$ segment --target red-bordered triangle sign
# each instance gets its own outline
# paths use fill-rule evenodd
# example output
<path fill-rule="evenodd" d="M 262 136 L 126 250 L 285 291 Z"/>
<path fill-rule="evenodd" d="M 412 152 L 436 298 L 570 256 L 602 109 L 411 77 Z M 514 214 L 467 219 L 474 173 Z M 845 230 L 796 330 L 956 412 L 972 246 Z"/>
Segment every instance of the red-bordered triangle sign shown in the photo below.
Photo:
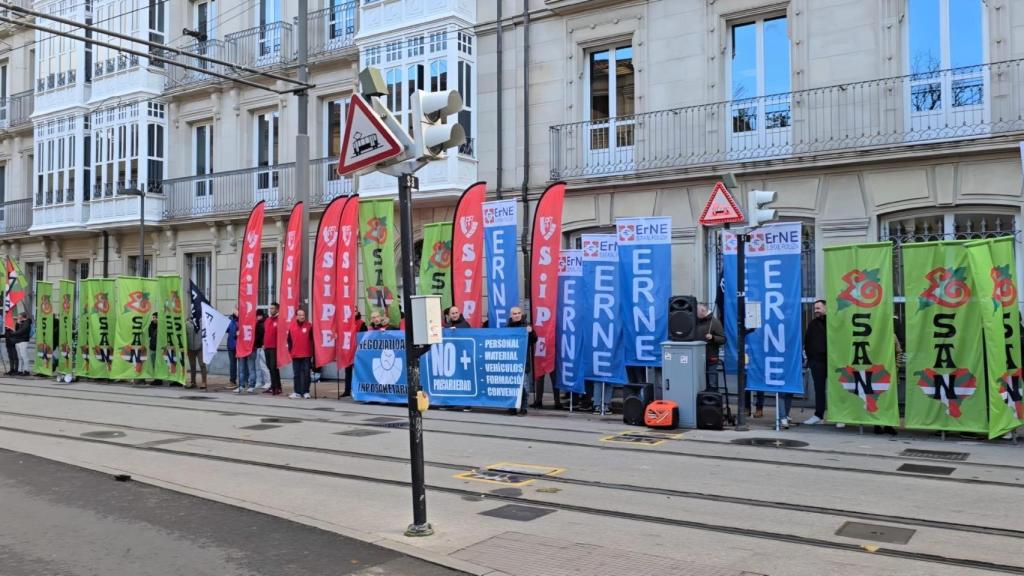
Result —
<path fill-rule="evenodd" d="M 699 221 L 701 225 L 707 226 L 730 223 L 742 222 L 744 217 L 733 198 L 722 182 L 717 182 L 710 197 L 701 214 Z"/>
<path fill-rule="evenodd" d="M 339 175 L 345 176 L 379 163 L 402 153 L 403 149 L 394 136 L 361 96 L 353 95 L 350 101 L 337 171 Z"/>

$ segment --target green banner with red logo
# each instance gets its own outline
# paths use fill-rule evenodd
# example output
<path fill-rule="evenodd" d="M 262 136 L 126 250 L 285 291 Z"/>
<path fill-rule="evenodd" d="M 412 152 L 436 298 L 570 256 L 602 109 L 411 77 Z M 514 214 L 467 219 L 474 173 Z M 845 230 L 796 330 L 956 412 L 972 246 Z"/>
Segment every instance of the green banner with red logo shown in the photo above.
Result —
<path fill-rule="evenodd" d="M 53 302 L 53 283 L 40 281 L 36 283 L 35 296 L 36 301 L 35 314 L 35 350 L 34 369 L 35 373 L 48 376 L 53 374 L 54 333 L 53 328 L 54 317 Z"/>
<path fill-rule="evenodd" d="M 160 301 L 161 305 L 158 314 L 158 326 L 157 349 L 153 354 L 154 378 L 184 384 L 186 364 L 186 315 L 182 297 L 182 279 L 179 275 L 158 276 Z"/>
<path fill-rule="evenodd" d="M 77 361 L 74 368 L 74 376 L 79 377 L 91 377 L 92 354 L 90 321 L 92 308 L 90 297 L 92 280 L 85 279 L 78 282 L 78 300 L 76 304 L 77 322 L 77 328 L 76 333 L 77 339 L 75 343 Z"/>
<path fill-rule="evenodd" d="M 988 405 L 988 434 L 990 439 L 1002 436 L 1020 425 L 1015 408 L 1008 400 L 1009 390 L 1005 384 L 1012 365 L 1016 369 L 1020 362 L 1010 358 L 1015 348 L 1013 343 L 1007 341 L 1006 324 L 1007 308 L 1017 309 L 1016 289 L 1013 276 L 1012 246 L 1009 260 L 996 261 L 993 251 L 993 238 L 966 243 L 971 265 L 976 306 L 983 329 L 986 369 L 985 381 Z"/>
<path fill-rule="evenodd" d="M 88 365 L 88 377 L 100 379 L 112 379 L 112 365 L 114 354 L 115 318 L 114 302 L 115 296 L 115 281 L 111 279 L 92 279 L 87 282 L 83 281 L 83 285 L 87 285 L 87 293 L 83 297 L 88 310 L 88 322 L 90 355 Z"/>
<path fill-rule="evenodd" d="M 1019 305 L 1019 295 L 1015 260 L 1015 239 L 1011 235 L 991 240 L 991 250 L 994 267 L 993 276 L 998 297 L 1003 309 L 1003 327 L 1006 344 L 1005 350 L 1006 354 L 1007 373 L 1003 375 L 1000 396 L 1004 403 L 1011 407 L 1020 423 L 1024 423 L 1024 402 L 1022 398 L 1022 379 L 1024 379 L 1024 359 L 1022 353 L 1021 315 Z"/>
<path fill-rule="evenodd" d="M 442 309 L 450 307 L 452 303 L 451 276 L 452 252 L 452 222 L 426 224 L 423 229 L 423 239 L 417 294 L 432 294 L 441 296 Z"/>
<path fill-rule="evenodd" d="M 75 354 L 74 338 L 75 310 L 74 304 L 75 296 L 75 283 L 68 280 L 60 280 L 60 305 L 59 310 L 60 314 L 57 353 L 59 362 L 58 371 L 62 374 L 72 374 Z"/>
<path fill-rule="evenodd" d="M 361 199 L 359 206 L 360 249 L 363 266 L 366 306 L 369 313 L 375 310 L 387 312 L 391 325 L 397 328 L 400 322 L 395 269 L 394 203 L 391 199 L 371 200 Z"/>
<path fill-rule="evenodd" d="M 985 362 L 982 341 L 984 329 L 978 317 L 981 313 L 972 276 L 967 247 L 960 241 L 944 241 L 904 245 L 903 249 L 906 332 L 906 427 L 915 428 L 988 434 L 988 416 L 985 380 Z"/>
<path fill-rule="evenodd" d="M 111 377 L 120 380 L 147 379 L 153 378 L 155 363 L 152 359 L 150 341 L 150 324 L 159 301 L 159 285 L 157 279 L 130 277 L 120 277 L 116 280 L 117 308 L 114 348 Z"/>
<path fill-rule="evenodd" d="M 828 360 L 827 403 L 829 421 L 848 423 L 899 426 L 898 380 L 895 337 L 893 327 L 892 243 L 880 243 L 825 248 Z"/>

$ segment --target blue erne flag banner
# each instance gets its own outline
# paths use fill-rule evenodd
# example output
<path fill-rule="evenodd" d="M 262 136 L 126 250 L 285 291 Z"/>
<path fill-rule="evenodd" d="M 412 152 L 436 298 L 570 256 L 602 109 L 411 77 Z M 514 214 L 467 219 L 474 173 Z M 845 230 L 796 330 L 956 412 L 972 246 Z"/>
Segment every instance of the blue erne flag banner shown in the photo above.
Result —
<path fill-rule="evenodd" d="M 483 216 L 487 270 L 488 302 L 488 327 L 493 328 L 501 328 L 507 325 L 509 308 L 520 305 L 518 278 L 518 260 L 516 250 L 517 202 L 512 200 L 485 202 L 483 206 Z"/>
<path fill-rule="evenodd" d="M 501 329 L 461 329 L 444 331 L 443 343 L 433 345 L 420 359 L 421 380 L 432 405 L 443 406 L 474 406 L 494 408 L 518 408 L 521 401 L 527 354 L 527 332 L 525 328 L 505 328 Z"/>
<path fill-rule="evenodd" d="M 584 234 L 582 238 L 582 261 L 584 282 L 583 305 L 589 325 L 584 334 L 583 379 L 614 384 L 623 384 L 627 383 L 625 367 L 625 347 L 622 341 L 622 314 L 620 302 L 621 294 L 620 290 L 617 235 L 613 234 Z"/>
<path fill-rule="evenodd" d="M 584 380 L 582 376 L 583 344 L 584 334 L 590 325 L 584 314 L 582 289 L 584 281 L 581 250 L 562 250 L 559 263 L 559 313 L 557 331 L 558 353 L 556 363 L 557 376 L 556 383 L 559 388 L 581 394 L 585 393 Z"/>
<path fill-rule="evenodd" d="M 737 304 L 736 300 L 737 260 L 736 256 L 737 242 L 735 234 L 727 231 L 722 231 L 719 237 L 722 257 L 722 266 L 720 283 L 723 300 L 722 322 L 726 338 L 724 361 L 726 373 L 737 374 L 738 359 L 737 352 Z"/>
<path fill-rule="evenodd" d="M 359 333 L 353 373 L 354 384 L 352 390 L 354 399 L 361 402 L 375 402 L 401 404 L 407 404 L 406 356 L 404 332 L 397 330 L 371 331 Z"/>
<path fill-rule="evenodd" d="M 746 247 L 746 301 L 760 307 L 761 327 L 747 334 L 745 342 L 748 356 L 747 377 L 747 390 L 774 393 L 802 393 L 804 389 L 802 363 L 801 260 L 801 223 L 781 223 L 758 228 L 752 231 Z M 734 235 L 725 231 L 723 238 L 724 269 L 726 284 L 726 336 L 727 340 L 726 363 L 735 371 L 737 358 L 736 341 L 737 319 L 735 298 L 730 296 L 736 294 L 736 243 Z"/>
<path fill-rule="evenodd" d="M 625 364 L 631 366 L 661 366 L 660 346 L 668 337 L 668 303 L 671 293 L 672 278 L 671 271 L 671 217 L 646 217 L 617 219 L 616 224 L 618 241 L 621 296 L 621 313 L 623 320 L 623 339 L 625 346 Z"/>

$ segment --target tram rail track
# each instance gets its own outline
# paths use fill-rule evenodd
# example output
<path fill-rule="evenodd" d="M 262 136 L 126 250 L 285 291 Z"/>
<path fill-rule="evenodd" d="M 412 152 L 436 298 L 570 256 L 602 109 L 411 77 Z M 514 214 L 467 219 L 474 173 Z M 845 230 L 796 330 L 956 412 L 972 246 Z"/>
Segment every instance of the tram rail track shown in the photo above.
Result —
<path fill-rule="evenodd" d="M 427 490 L 472 499 L 485 494 L 488 500 L 675 527 L 858 553 L 866 553 L 862 545 L 799 535 L 765 531 L 751 528 L 601 508 L 563 502 L 541 501 L 522 496 L 467 489 L 428 483 Z M 0 426 L 0 431 L 101 445 L 126 450 L 139 451 L 239 465 L 251 466 L 288 472 L 398 487 L 409 487 L 408 481 L 331 470 L 174 449 L 163 445 L 138 445 L 99 438 L 90 438 L 59 433 Z M 1024 574 L 1024 566 L 999 563 L 880 546 L 871 548 L 871 554 L 906 560 L 1011 574 Z M 845 510 L 809 507 L 796 510 L 833 516 L 876 520 L 896 524 L 1019 538 L 1024 538 L 1021 531 L 881 515 L 861 515 Z M 40 418 L 163 434 L 170 433 L 186 437 L 294 449 L 301 449 L 347 457 L 379 459 L 407 463 L 405 458 L 310 447 L 301 448 L 291 445 L 247 439 L 234 439 L 202 434 L 191 434 L 55 417 Z M 649 489 L 665 495 L 749 504 L 745 499 L 669 490 Z M 542 481 L 585 485 L 597 488 L 632 489 L 637 487 L 547 476 Z M 464 470 L 465 466 L 449 463 L 427 462 L 427 466 Z M 767 508 L 777 504 L 791 510 L 793 505 L 769 502 Z"/>

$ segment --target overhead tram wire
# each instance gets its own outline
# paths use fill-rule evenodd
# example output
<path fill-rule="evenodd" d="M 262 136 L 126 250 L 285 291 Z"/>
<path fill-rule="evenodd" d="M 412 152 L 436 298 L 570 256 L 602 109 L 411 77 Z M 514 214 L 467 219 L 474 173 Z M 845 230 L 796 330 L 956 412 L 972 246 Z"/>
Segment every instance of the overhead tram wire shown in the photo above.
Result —
<path fill-rule="evenodd" d="M 256 83 L 213 72 L 206 69 L 177 62 L 161 56 L 74 35 L 67 32 L 57 31 L 35 23 L 27 23 L 5 16 L 0 17 L 0 21 L 6 22 L 105 47 L 121 52 L 128 53 L 217 77 L 238 82 L 280 94 L 285 94 L 310 89 L 312 85 L 281 75 L 261 71 L 248 67 L 171 47 L 160 43 L 143 40 L 118 32 L 96 28 L 92 25 L 87 25 L 65 18 L 46 14 L 7 3 L 0 3 L 0 8 L 6 8 L 22 14 L 33 16 L 76 27 L 87 31 L 125 40 L 179 56 L 184 56 L 267 78 L 297 85 L 295 89 L 283 91 L 267 88 Z"/>

